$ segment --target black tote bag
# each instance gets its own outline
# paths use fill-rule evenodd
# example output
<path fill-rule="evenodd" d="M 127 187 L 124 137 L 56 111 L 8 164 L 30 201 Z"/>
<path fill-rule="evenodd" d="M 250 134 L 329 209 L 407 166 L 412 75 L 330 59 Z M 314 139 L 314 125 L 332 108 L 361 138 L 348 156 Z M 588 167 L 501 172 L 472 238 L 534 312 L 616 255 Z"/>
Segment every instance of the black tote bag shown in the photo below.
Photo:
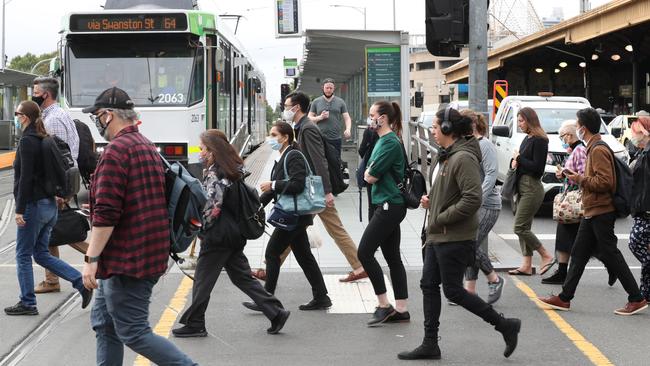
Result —
<path fill-rule="evenodd" d="M 58 217 L 50 235 L 49 246 L 57 246 L 70 244 L 85 241 L 87 237 L 87 234 L 90 229 L 90 226 L 86 217 L 82 213 L 77 212 L 78 208 L 71 208 L 66 205 L 66 208 L 58 211 Z"/>

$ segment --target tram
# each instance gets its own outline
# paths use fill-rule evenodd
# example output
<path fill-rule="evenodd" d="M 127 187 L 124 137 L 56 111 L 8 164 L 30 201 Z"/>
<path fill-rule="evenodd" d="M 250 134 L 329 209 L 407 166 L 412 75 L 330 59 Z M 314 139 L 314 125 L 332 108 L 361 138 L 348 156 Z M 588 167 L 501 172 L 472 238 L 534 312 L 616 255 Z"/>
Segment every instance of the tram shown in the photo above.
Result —
<path fill-rule="evenodd" d="M 157 145 L 162 155 L 169 159 L 185 163 L 196 177 L 201 171 L 198 161 L 199 145 L 198 135 L 206 129 L 217 128 L 225 132 L 240 155 L 244 155 L 263 142 L 266 134 L 266 105 L 264 76 L 234 37 L 218 23 L 217 16 L 200 10 L 194 1 L 188 1 L 184 9 L 178 9 L 184 1 L 172 1 L 173 9 L 142 4 L 142 1 L 122 0 L 108 0 L 103 11 L 92 13 L 70 13 L 65 18 L 59 44 L 59 56 L 51 65 L 52 72 L 61 79 L 62 105 L 72 116 L 90 125 L 99 152 L 106 142 L 97 132 L 88 116 L 82 113 L 81 109 L 92 104 L 101 91 L 113 86 L 124 89 L 135 103 L 136 110 L 140 113 L 140 131 Z"/>

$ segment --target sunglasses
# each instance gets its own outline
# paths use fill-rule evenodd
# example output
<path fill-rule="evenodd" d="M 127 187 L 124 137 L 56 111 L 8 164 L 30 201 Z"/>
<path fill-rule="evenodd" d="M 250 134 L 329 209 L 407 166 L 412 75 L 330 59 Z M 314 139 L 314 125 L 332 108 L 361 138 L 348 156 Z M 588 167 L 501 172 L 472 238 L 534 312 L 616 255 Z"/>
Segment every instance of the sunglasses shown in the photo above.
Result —
<path fill-rule="evenodd" d="M 14 116 L 23 116 L 26 114 L 19 112 L 14 112 Z"/>

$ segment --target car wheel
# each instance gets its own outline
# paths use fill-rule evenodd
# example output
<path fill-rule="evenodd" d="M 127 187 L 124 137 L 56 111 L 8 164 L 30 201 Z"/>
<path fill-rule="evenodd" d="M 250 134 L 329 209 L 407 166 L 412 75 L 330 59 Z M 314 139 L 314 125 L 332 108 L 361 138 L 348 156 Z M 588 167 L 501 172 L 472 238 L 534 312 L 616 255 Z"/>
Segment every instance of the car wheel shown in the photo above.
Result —
<path fill-rule="evenodd" d="M 517 210 L 518 200 L 518 194 L 514 194 L 510 201 L 511 211 L 512 209 L 512 214 L 515 215 Z"/>

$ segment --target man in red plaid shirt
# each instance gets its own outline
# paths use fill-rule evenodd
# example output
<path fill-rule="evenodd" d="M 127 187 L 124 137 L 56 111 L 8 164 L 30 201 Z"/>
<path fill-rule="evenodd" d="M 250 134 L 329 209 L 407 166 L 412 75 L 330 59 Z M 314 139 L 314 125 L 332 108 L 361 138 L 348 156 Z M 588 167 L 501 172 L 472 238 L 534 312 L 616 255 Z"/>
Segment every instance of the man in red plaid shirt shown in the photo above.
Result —
<path fill-rule="evenodd" d="M 159 365 L 195 365 L 192 360 L 167 339 L 153 334 L 148 321 L 150 300 L 153 287 L 166 269 L 170 245 L 163 165 L 155 146 L 139 132 L 134 123 L 138 118 L 133 102 L 123 90 L 113 87 L 102 92 L 97 98 L 93 106 L 84 109 L 83 113 L 92 113 L 92 118 L 101 135 L 109 142 L 101 156 L 91 183 L 90 202 L 92 229 L 83 272 L 84 286 L 89 289 L 98 289 L 91 315 L 91 324 L 97 335 L 97 364 L 122 364 L 124 345 Z"/>

